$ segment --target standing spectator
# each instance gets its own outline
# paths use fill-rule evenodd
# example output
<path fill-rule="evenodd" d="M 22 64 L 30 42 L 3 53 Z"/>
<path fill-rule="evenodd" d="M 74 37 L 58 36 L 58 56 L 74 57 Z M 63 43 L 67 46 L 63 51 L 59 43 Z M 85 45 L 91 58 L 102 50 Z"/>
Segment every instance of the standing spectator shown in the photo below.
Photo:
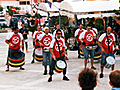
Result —
<path fill-rule="evenodd" d="M 43 32 L 44 32 L 45 24 L 42 24 L 42 28 L 41 26 Z"/>
<path fill-rule="evenodd" d="M 14 28 L 18 26 L 17 25 L 14 20 L 13 18 L 12 21 L 10 23 L 10 28 Z"/>
<path fill-rule="evenodd" d="M 82 89 L 83 90 L 94 90 L 94 89 L 97 85 L 97 74 L 98 76 L 97 72 L 93 71 L 92 69 L 86 68 L 82 70 L 81 70 L 78 77 L 79 85 Z"/>
<path fill-rule="evenodd" d="M 116 43 L 115 43 L 115 37 L 113 33 L 111 33 L 112 28 L 109 26 L 109 27 L 107 27 L 107 32 L 102 34 L 101 36 L 99 37 L 99 39 L 98 39 L 98 44 L 101 47 L 101 51 L 102 53 L 101 54 L 102 54 L 102 58 L 101 58 L 101 74 L 100 74 L 100 78 L 103 78 L 103 69 L 104 69 L 104 67 L 106 65 L 107 62 L 106 62 L 106 57 L 108 57 L 110 53 L 112 57 L 113 56 L 115 58 L 115 56 L 114 56 L 113 45 L 115 45 L 116 46 Z M 111 69 L 114 70 L 114 65 L 113 64 Z M 108 36 L 108 40 L 107 40 L 107 36 Z M 108 40 L 109 40 L 109 44 L 108 44 Z M 109 45 L 109 46 L 108 46 Z"/>
<path fill-rule="evenodd" d="M 39 23 L 38 19 L 39 18 L 35 17 L 35 25 L 38 25 Z"/>
<path fill-rule="evenodd" d="M 28 22 L 29 22 L 26 16 L 23 21 L 24 22 L 24 26 L 27 27 L 28 26 Z"/>
<path fill-rule="evenodd" d="M 29 34 L 27 28 L 25 28 L 24 24 L 22 24 L 22 28 L 19 30 L 19 34 L 20 32 L 23 36 L 24 41 L 26 46 L 26 52 L 28 53 L 29 52 L 28 49 L 28 36 L 27 35 Z M 23 45 L 22 50 L 24 53 L 24 47 Z"/>
<path fill-rule="evenodd" d="M 22 23 L 20 19 L 18 20 L 18 24 L 17 24 L 19 29 L 23 28 L 22 27 Z"/>
<path fill-rule="evenodd" d="M 110 79 L 109 83 L 112 87 L 112 90 L 120 90 L 120 70 L 116 70 L 112 71 L 109 75 L 109 81 Z"/>
<path fill-rule="evenodd" d="M 32 16 L 31 18 L 30 21 L 29 25 L 30 23 L 30 27 L 34 27 L 35 25 L 35 19 L 34 21 Z"/>

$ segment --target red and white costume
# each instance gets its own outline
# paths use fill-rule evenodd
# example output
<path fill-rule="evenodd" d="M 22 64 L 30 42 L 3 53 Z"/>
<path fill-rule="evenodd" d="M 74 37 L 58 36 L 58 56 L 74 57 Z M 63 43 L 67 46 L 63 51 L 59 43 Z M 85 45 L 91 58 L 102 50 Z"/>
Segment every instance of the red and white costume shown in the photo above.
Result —
<path fill-rule="evenodd" d="M 108 53 L 109 53 L 108 47 L 108 43 L 106 33 L 104 33 L 99 37 L 98 41 L 101 42 L 102 42 L 102 46 L 107 54 Z M 110 51 L 112 51 L 113 54 L 113 42 L 115 42 L 115 37 L 113 33 L 109 33 L 111 34 L 109 35 L 108 36 L 109 41 Z"/>
<path fill-rule="evenodd" d="M 40 46 L 40 44 L 36 42 L 37 38 L 41 35 L 45 33 L 41 31 L 35 31 L 33 35 L 33 39 L 35 39 L 35 46 Z"/>
<path fill-rule="evenodd" d="M 56 36 L 56 31 L 57 31 L 56 29 L 53 33 L 53 38 L 57 37 Z M 62 39 L 64 36 L 64 34 L 63 30 L 60 29 L 62 33 Z"/>
<path fill-rule="evenodd" d="M 80 30 L 81 29 L 77 29 L 75 32 L 74 36 L 77 37 L 78 42 L 80 42 L 79 37 L 81 33 L 85 31 L 84 29 Z"/>
<path fill-rule="evenodd" d="M 86 29 L 84 32 L 83 31 L 79 37 L 79 39 L 83 39 L 83 42 L 85 42 L 87 47 L 87 45 L 89 45 L 94 44 L 93 39 L 94 41 L 94 36 L 96 36 L 95 33 L 94 33 L 91 31 L 88 32 Z"/>
<path fill-rule="evenodd" d="M 50 45 L 50 48 L 54 49 L 53 50 L 53 52 L 56 58 L 60 58 L 60 56 L 57 42 L 55 39 L 53 39 Z M 65 48 L 65 42 L 63 38 L 59 38 L 61 39 L 57 39 L 60 47 L 60 51 L 63 52 L 63 47 Z M 65 53 L 62 53 L 61 56 L 61 58 L 64 54 Z"/>
<path fill-rule="evenodd" d="M 96 36 L 98 33 L 98 32 L 96 28 L 91 28 L 93 29 L 89 31 L 92 31 Z"/>
<path fill-rule="evenodd" d="M 21 33 L 15 34 L 14 33 L 13 31 L 11 34 L 10 32 L 6 38 L 6 40 L 9 40 L 11 44 L 10 46 L 9 44 L 9 48 L 14 49 L 20 49 L 20 44 L 22 39 L 23 41 L 23 37 Z"/>
<path fill-rule="evenodd" d="M 37 39 L 41 41 L 40 42 L 45 46 L 42 47 L 49 47 L 51 43 L 52 39 L 52 34 L 48 33 L 48 35 L 44 34 L 40 35 Z"/>

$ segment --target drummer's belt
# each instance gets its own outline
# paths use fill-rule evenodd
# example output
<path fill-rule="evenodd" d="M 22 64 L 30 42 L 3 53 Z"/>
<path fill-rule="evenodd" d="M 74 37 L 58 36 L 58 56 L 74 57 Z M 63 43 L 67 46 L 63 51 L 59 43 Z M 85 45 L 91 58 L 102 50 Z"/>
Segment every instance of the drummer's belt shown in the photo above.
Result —
<path fill-rule="evenodd" d="M 45 52 L 49 52 L 49 49 L 44 48 L 43 51 Z"/>
<path fill-rule="evenodd" d="M 98 46 L 86 46 L 87 49 L 90 50 L 94 49 Z"/>

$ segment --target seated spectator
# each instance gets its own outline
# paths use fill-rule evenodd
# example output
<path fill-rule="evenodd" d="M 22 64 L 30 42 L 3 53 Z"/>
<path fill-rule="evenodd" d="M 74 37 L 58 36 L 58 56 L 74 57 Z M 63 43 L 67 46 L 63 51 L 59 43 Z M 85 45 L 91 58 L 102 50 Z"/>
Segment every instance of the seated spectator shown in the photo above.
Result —
<path fill-rule="evenodd" d="M 109 81 L 110 79 L 109 83 L 112 87 L 112 90 L 120 90 L 120 70 L 116 70 L 112 71 L 109 75 Z"/>
<path fill-rule="evenodd" d="M 87 68 L 85 69 L 84 69 L 79 73 L 79 77 L 78 78 L 79 84 L 82 89 L 83 90 L 94 90 L 95 86 L 96 88 L 97 82 L 97 75 L 99 74 L 91 69 Z"/>

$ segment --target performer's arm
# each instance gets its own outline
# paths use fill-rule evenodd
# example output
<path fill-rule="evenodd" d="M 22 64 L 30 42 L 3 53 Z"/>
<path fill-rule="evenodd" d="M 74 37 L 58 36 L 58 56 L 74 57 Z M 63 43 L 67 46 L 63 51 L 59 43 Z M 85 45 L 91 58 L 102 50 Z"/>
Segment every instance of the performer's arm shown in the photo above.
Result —
<path fill-rule="evenodd" d="M 53 57 L 53 59 L 56 59 L 55 54 L 54 56 L 53 50 L 54 49 L 50 48 L 50 51 Z"/>
<path fill-rule="evenodd" d="M 104 52 L 105 52 L 105 51 L 102 46 L 100 42 L 101 41 L 98 41 L 98 45 L 101 47 L 101 51 Z"/>
<path fill-rule="evenodd" d="M 10 42 L 9 40 L 5 40 L 5 41 L 8 45 Z"/>
<path fill-rule="evenodd" d="M 23 49 L 24 45 L 24 40 L 22 40 L 22 46 L 21 46 Z"/>
<path fill-rule="evenodd" d="M 63 47 L 63 50 L 65 56 L 65 47 Z"/>
<path fill-rule="evenodd" d="M 77 37 L 74 37 L 77 43 L 78 43 Z"/>

